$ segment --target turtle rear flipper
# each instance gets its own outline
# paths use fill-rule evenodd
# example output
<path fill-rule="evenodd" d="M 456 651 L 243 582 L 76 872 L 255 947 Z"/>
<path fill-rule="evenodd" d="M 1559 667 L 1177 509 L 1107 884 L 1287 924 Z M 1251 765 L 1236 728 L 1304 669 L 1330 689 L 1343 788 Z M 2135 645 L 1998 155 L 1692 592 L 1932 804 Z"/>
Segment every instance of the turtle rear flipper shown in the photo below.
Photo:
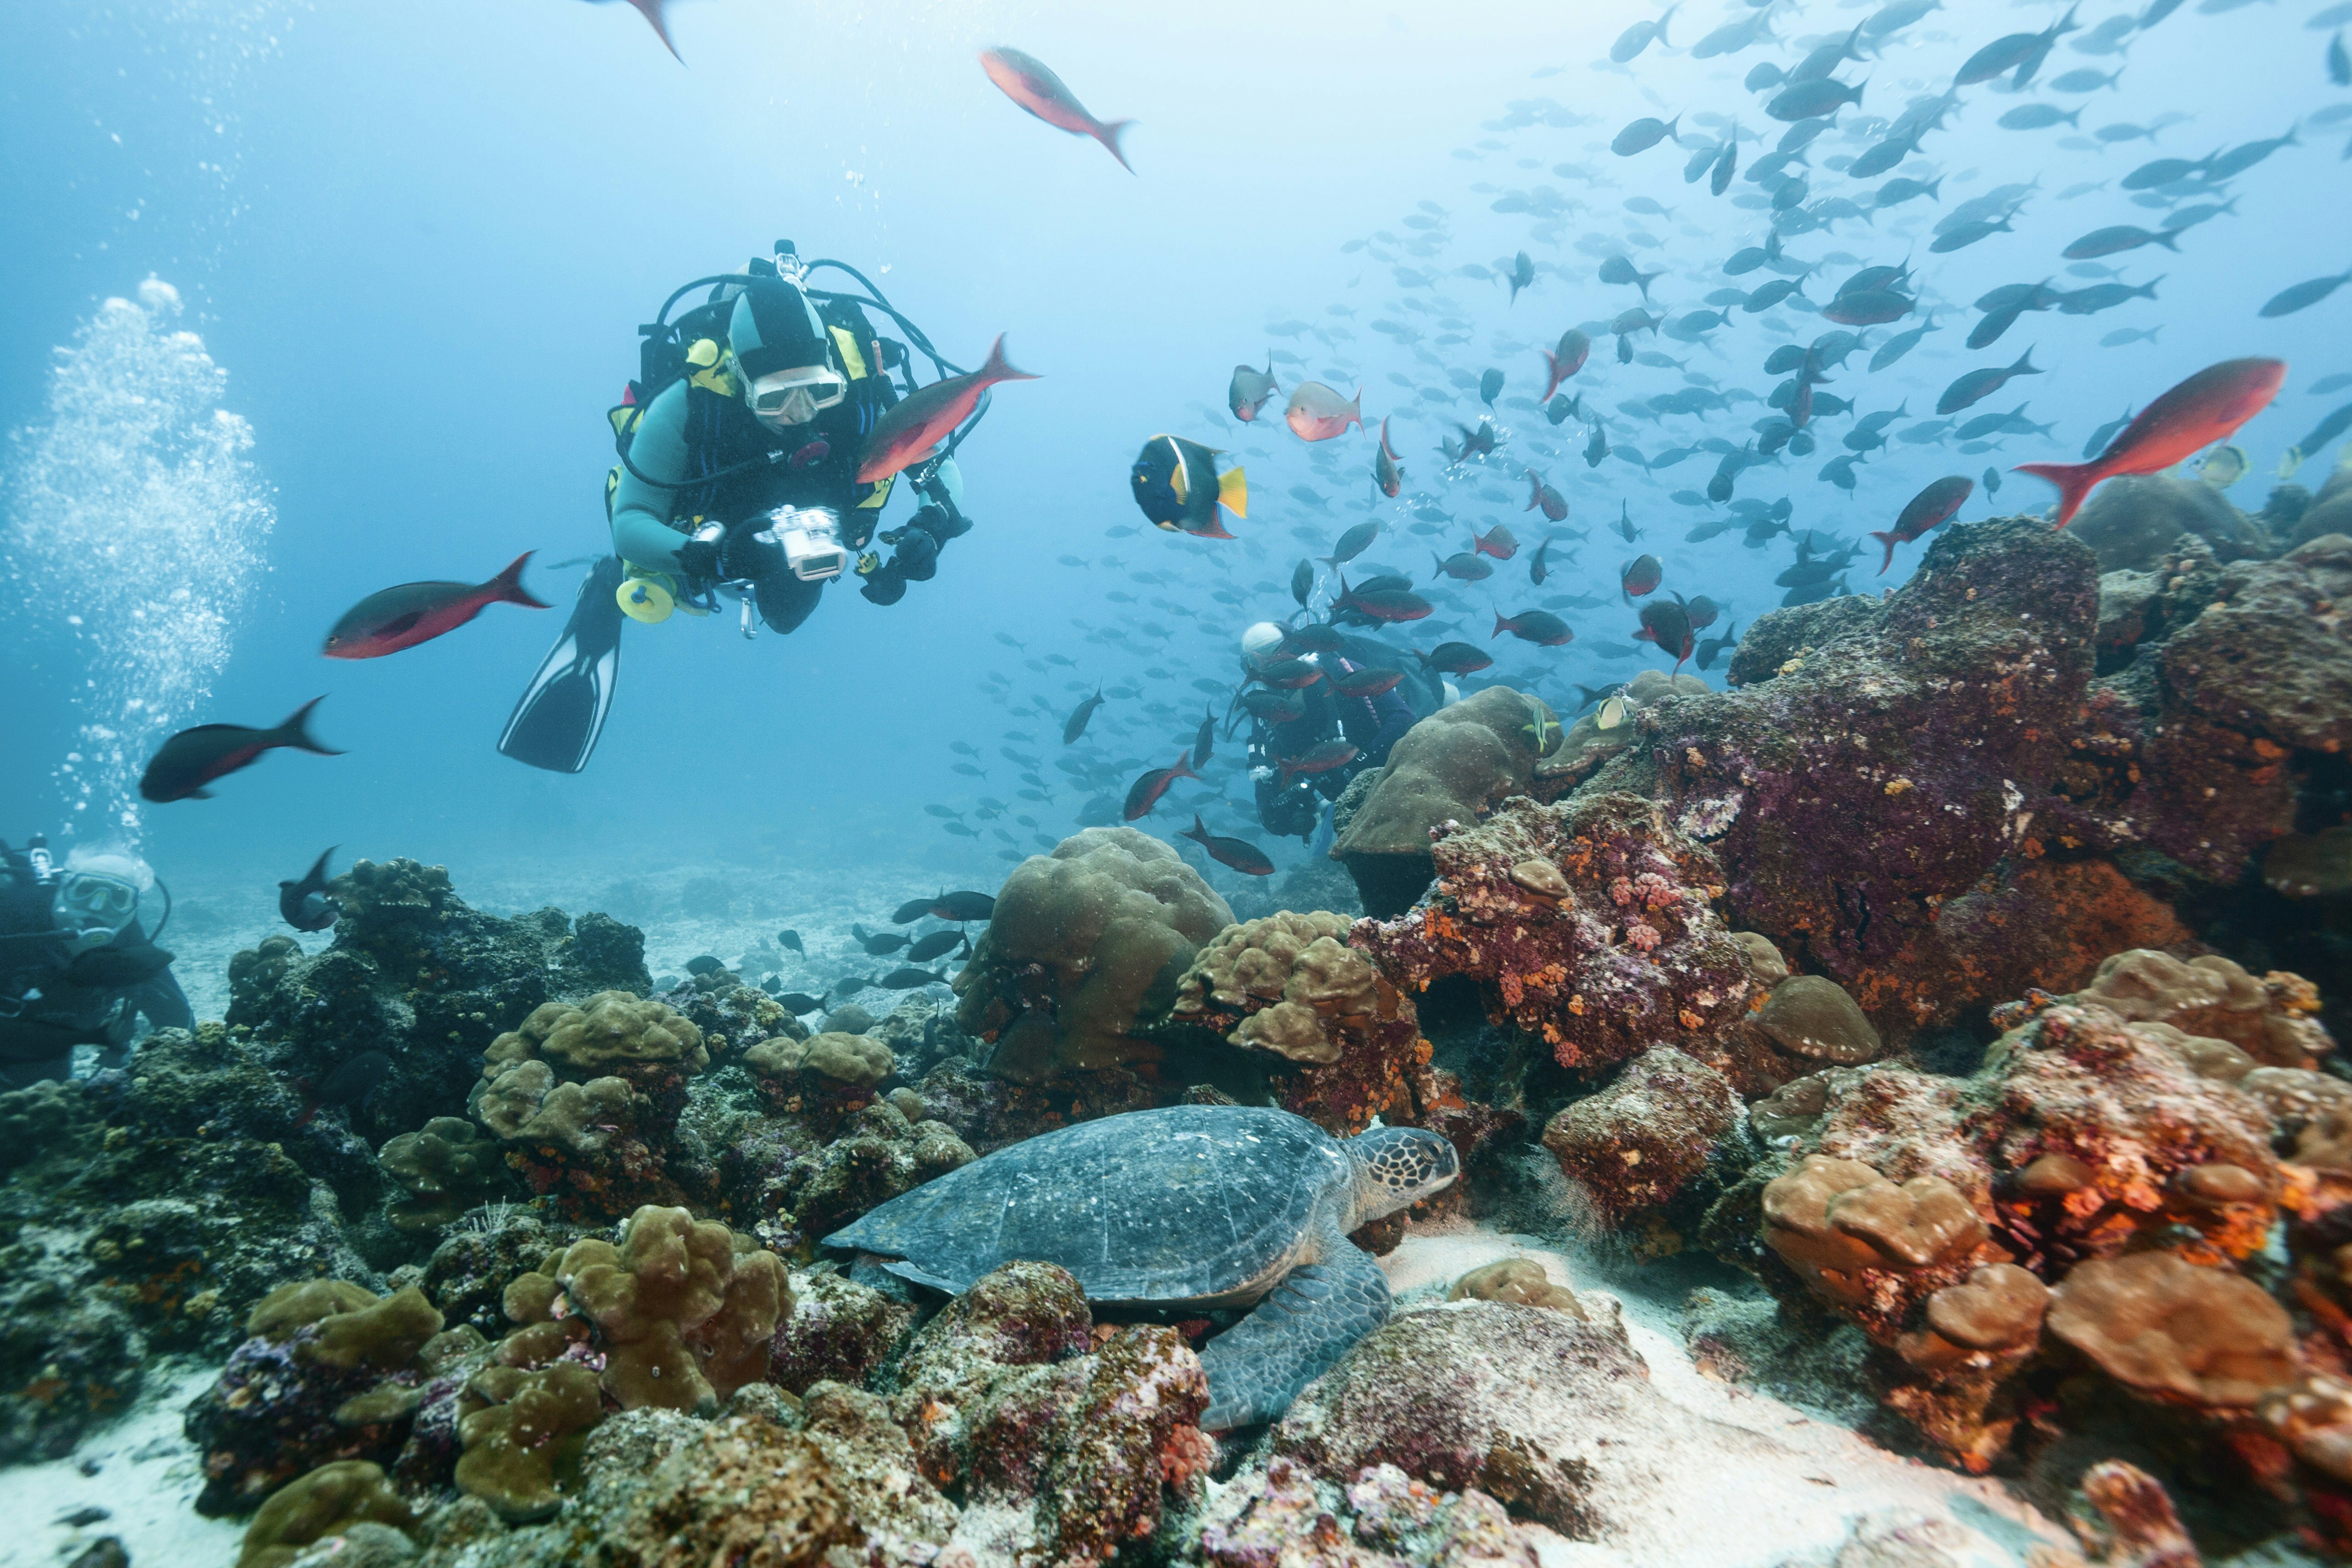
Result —
<path fill-rule="evenodd" d="M 1240 1323 L 1209 1342 L 1200 1353 L 1210 1388 L 1210 1404 L 1200 1423 L 1204 1429 L 1220 1432 L 1278 1418 L 1305 1386 L 1331 1367 L 1355 1342 L 1384 1321 L 1391 1307 L 1388 1283 L 1375 1262 L 1327 1220 L 1320 1229 L 1320 1258 L 1291 1270 Z"/>

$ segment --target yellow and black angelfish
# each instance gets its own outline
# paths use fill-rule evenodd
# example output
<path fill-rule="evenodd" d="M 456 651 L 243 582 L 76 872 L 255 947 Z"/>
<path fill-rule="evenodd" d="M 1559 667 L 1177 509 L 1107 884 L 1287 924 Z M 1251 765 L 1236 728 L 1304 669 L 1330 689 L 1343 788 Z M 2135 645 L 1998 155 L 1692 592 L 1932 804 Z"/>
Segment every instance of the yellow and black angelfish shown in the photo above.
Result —
<path fill-rule="evenodd" d="M 1142 512 L 1160 529 L 1207 538 L 1234 539 L 1222 526 L 1218 510 L 1221 504 L 1240 517 L 1246 517 L 1246 486 L 1243 469 L 1237 467 L 1219 476 L 1214 466 L 1219 451 L 1170 434 L 1153 436 L 1138 456 L 1131 471 L 1135 498 Z"/>

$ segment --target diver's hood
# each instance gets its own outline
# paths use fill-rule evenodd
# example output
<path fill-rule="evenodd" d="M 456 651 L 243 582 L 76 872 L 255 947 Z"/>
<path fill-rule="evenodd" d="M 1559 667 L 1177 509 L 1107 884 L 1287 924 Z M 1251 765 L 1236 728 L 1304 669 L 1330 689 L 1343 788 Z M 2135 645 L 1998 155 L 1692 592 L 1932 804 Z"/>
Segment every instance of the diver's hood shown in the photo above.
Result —
<path fill-rule="evenodd" d="M 735 300 L 729 326 L 730 345 L 743 378 L 749 382 L 789 368 L 832 363 L 830 339 L 813 305 L 799 288 L 780 279 L 765 278 L 754 279 Z"/>

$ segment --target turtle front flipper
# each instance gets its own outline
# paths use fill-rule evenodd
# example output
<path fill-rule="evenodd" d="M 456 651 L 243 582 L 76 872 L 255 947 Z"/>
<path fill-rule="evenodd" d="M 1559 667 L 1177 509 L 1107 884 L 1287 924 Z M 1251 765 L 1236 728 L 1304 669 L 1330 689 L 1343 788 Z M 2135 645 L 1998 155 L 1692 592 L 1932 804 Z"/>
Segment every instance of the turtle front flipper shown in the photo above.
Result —
<path fill-rule="evenodd" d="M 1328 1223 L 1318 1260 L 1294 1268 L 1241 1322 L 1208 1342 L 1200 1353 L 1210 1388 L 1210 1404 L 1200 1423 L 1204 1429 L 1221 1431 L 1278 1419 L 1306 1385 L 1331 1367 L 1357 1341 L 1386 1321 L 1391 1300 L 1386 1280 L 1374 1260 Z"/>

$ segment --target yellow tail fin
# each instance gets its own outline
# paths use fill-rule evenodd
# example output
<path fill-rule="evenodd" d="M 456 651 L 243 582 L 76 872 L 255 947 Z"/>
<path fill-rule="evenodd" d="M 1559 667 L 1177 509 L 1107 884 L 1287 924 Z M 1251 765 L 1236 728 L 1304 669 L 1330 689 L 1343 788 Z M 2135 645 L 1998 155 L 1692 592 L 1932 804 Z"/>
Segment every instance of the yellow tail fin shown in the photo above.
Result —
<path fill-rule="evenodd" d="M 1247 489 L 1243 468 L 1235 467 L 1220 476 L 1218 486 L 1218 500 L 1238 517 L 1246 518 Z"/>

